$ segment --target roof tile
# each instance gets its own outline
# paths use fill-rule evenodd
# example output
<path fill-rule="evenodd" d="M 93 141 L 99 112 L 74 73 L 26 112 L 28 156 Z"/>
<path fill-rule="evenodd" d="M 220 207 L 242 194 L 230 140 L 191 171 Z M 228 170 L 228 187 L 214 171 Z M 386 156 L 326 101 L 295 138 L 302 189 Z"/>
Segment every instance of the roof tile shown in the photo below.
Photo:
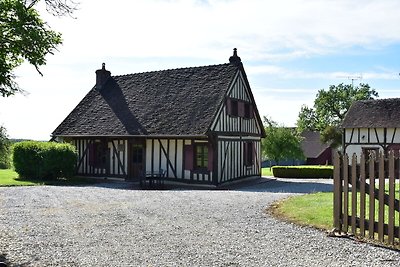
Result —
<path fill-rule="evenodd" d="M 70 136 L 86 135 L 90 136 L 151 135 L 205 135 L 219 106 L 222 102 L 233 78 L 239 68 L 231 64 L 222 64 L 201 67 L 175 69 L 116 76 L 111 76 L 100 91 L 93 88 L 59 126 L 54 130 L 53 135 Z"/>

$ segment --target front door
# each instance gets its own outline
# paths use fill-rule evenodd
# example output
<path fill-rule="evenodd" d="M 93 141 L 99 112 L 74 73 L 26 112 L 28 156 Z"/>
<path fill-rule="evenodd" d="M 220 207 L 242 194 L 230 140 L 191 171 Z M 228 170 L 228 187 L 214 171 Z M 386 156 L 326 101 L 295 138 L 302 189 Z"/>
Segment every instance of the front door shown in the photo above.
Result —
<path fill-rule="evenodd" d="M 145 147 L 144 143 L 140 142 L 140 143 L 136 142 L 131 144 L 130 149 L 130 155 L 129 159 L 130 161 L 130 165 L 129 178 L 134 180 L 138 180 L 143 174 L 145 167 Z"/>

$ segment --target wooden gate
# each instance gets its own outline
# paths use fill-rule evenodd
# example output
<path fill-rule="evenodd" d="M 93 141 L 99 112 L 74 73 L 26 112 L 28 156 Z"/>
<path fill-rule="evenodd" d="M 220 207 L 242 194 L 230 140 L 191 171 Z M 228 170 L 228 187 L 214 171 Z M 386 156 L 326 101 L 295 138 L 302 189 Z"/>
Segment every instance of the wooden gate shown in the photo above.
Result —
<path fill-rule="evenodd" d="M 356 155 L 353 155 L 350 161 L 347 155 L 342 156 L 337 153 L 334 156 L 334 226 L 336 231 L 343 232 L 348 232 L 361 237 L 366 237 L 391 244 L 400 244 L 400 233 L 399 229 L 400 221 L 399 213 L 400 209 L 399 201 L 400 191 L 399 187 L 400 167 L 400 159 L 393 152 L 389 152 L 386 156 L 381 153 L 371 153 L 367 157 L 362 154 L 358 163 Z"/>

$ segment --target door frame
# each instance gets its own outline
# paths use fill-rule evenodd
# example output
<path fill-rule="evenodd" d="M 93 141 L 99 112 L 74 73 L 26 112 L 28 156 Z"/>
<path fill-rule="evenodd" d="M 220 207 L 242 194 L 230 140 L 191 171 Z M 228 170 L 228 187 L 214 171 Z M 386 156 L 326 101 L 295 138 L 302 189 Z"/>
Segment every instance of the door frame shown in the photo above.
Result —
<path fill-rule="evenodd" d="M 146 139 L 142 138 L 136 138 L 128 140 L 128 158 L 127 156 L 128 164 L 128 168 L 127 179 L 130 180 L 135 180 L 135 181 L 140 179 L 140 177 L 134 177 L 134 172 L 135 174 L 133 163 L 133 156 L 132 152 L 133 148 L 133 145 L 142 145 L 143 149 L 142 156 L 142 172 L 145 172 L 146 168 Z"/>

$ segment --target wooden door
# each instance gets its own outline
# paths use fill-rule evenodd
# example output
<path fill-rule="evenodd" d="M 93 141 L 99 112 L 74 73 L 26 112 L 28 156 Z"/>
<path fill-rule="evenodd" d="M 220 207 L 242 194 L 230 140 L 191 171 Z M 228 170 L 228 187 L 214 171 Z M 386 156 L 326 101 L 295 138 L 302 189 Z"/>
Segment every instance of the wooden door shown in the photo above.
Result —
<path fill-rule="evenodd" d="M 130 167 L 129 174 L 129 178 L 133 180 L 137 180 L 143 175 L 145 168 L 145 147 L 144 142 L 135 142 L 130 145 L 130 150 L 129 163 Z"/>

